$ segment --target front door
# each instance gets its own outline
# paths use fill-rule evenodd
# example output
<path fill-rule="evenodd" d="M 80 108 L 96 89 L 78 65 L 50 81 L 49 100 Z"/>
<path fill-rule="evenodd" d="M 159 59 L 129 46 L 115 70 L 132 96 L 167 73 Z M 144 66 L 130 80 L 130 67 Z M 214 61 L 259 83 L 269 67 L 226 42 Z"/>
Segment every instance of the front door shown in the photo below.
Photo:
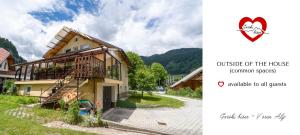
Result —
<path fill-rule="evenodd" d="M 104 112 L 110 109 L 111 108 L 112 100 L 112 87 L 110 86 L 104 86 L 103 89 L 103 112 Z"/>

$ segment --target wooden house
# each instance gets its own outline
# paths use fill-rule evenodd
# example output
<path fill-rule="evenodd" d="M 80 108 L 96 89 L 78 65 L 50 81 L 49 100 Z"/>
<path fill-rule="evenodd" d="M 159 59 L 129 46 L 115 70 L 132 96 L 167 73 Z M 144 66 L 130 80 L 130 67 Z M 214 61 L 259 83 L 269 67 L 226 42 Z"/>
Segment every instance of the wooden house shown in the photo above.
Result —
<path fill-rule="evenodd" d="M 85 99 L 91 101 L 96 107 L 97 111 L 101 110 L 104 111 L 116 106 L 116 103 L 119 98 L 127 96 L 128 88 L 128 68 L 130 65 L 129 61 L 124 51 L 120 48 L 96 38 L 67 27 L 63 27 L 55 36 L 47 46 L 50 48 L 44 55 L 42 59 L 30 62 L 14 65 L 17 67 L 15 77 L 17 80 L 15 83 L 20 95 L 36 96 L 40 97 L 42 105 L 52 104 L 56 103 L 61 99 L 68 103 L 70 103 L 79 99 Z"/>
<path fill-rule="evenodd" d="M 189 87 L 194 90 L 199 87 L 202 86 L 202 67 L 201 67 L 197 69 L 192 72 L 170 86 L 171 88 L 176 89 L 184 88 Z"/>
<path fill-rule="evenodd" d="M 3 88 L 4 81 L 8 79 L 14 79 L 14 73 L 15 75 L 14 67 L 11 66 L 14 64 L 14 60 L 11 54 L 6 50 L 2 48 L 0 48 L 0 93 L 5 92 L 7 91 Z"/>

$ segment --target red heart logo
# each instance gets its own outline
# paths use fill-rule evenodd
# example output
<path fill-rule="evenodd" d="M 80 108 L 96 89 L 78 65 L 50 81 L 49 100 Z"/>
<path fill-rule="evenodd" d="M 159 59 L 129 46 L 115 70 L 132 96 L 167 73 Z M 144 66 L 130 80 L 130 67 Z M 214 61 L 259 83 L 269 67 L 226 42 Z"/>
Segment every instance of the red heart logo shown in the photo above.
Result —
<path fill-rule="evenodd" d="M 258 17 L 253 20 L 252 19 L 248 17 L 245 17 L 241 19 L 239 23 L 239 29 L 244 36 L 249 40 L 253 42 L 260 38 L 265 32 L 267 27 L 267 24 L 264 18 L 260 17 Z M 255 22 L 259 22 L 260 23 L 262 28 L 253 27 L 253 25 Z M 252 37 L 247 33 L 245 32 L 252 32 L 257 36 Z M 251 26 L 247 26 L 244 24 L 248 22 L 251 22 L 252 24 Z M 245 30 L 245 28 L 249 29 L 250 30 Z"/>
<path fill-rule="evenodd" d="M 224 85 L 224 81 L 219 81 L 218 83 L 219 87 L 223 87 Z"/>

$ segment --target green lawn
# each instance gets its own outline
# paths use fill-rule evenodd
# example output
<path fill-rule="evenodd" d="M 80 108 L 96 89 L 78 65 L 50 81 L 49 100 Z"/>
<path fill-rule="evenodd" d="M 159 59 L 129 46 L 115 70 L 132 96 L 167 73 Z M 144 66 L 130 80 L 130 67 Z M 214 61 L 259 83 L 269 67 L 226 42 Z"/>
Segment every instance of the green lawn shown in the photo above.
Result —
<path fill-rule="evenodd" d="M 92 135 L 88 133 L 74 131 L 65 129 L 60 129 L 50 128 L 44 127 L 36 121 L 28 119 L 15 118 L 15 117 L 7 115 L 5 112 L 7 110 L 16 108 L 21 106 L 21 104 L 30 104 L 38 101 L 37 100 L 36 98 L 29 97 L 15 96 L 4 95 L 0 95 L 0 134 L 18 135 L 22 134 L 23 135 L 49 135 L 47 134 L 68 135 L 70 134 L 75 135 Z M 61 112 L 56 112 L 53 110 L 42 110 L 38 108 L 36 108 L 32 110 L 38 115 L 42 117 L 43 116 L 49 116 L 54 114 L 57 116 L 52 116 L 52 119 L 60 119 L 61 114 L 56 114 L 59 113 L 63 113 Z"/>
<path fill-rule="evenodd" d="M 49 109 L 41 108 L 40 106 L 36 106 L 31 110 L 29 111 L 31 112 L 36 116 L 37 116 L 47 119 L 49 121 L 64 121 L 64 120 L 66 113 L 62 111 L 52 110 L 54 109 Z"/>
<path fill-rule="evenodd" d="M 149 95 L 148 93 L 144 93 L 144 97 L 142 97 L 141 93 L 132 93 L 130 97 L 126 100 L 125 101 L 121 101 L 121 100 L 117 102 L 117 106 L 119 107 L 126 108 L 147 108 L 164 107 L 179 108 L 183 106 L 184 104 L 184 102 L 176 99 L 166 97 L 155 95 Z"/>

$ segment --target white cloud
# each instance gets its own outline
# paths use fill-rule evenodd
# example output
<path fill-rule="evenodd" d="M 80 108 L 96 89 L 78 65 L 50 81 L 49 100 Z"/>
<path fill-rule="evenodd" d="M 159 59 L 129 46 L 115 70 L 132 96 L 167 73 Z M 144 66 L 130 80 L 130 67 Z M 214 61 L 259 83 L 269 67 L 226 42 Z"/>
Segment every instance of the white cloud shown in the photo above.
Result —
<path fill-rule="evenodd" d="M 134 51 L 142 55 L 149 55 L 166 52 L 171 49 L 193 47 L 202 47 L 202 7 L 201 0 L 155 0 L 151 1 L 145 0 L 119 1 L 121 0 L 102 0 L 99 6 L 99 14 L 93 14 L 80 10 L 80 13 L 74 16 L 72 21 L 53 21 L 45 24 L 33 17 L 28 13 L 32 11 L 48 11 L 59 10 L 74 14 L 74 13 L 65 7 L 62 1 L 56 0 L 30 0 L 26 1 L 20 0 L 11 0 L 9 1 L 1 1 L 0 10 L 1 19 L 0 24 L 0 36 L 7 38 L 15 44 L 21 56 L 29 60 L 34 60 L 42 57 L 43 53 L 47 51 L 46 45 L 63 26 L 68 26 L 91 35 L 112 43 L 128 51 Z M 155 21 L 152 28 L 145 28 L 150 20 Z"/>

